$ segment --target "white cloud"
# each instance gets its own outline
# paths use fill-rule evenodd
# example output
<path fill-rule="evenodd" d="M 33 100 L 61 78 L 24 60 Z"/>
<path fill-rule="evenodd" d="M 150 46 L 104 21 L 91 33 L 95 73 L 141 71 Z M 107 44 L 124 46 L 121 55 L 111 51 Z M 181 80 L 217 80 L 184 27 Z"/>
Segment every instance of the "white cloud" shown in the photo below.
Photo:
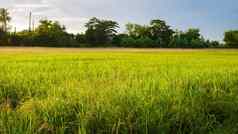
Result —
<path fill-rule="evenodd" d="M 47 2 L 46 0 L 14 0 L 12 1 L 16 4 L 39 4 Z"/>
<path fill-rule="evenodd" d="M 89 18 L 79 17 L 76 18 L 72 17 L 67 17 L 65 18 L 58 18 L 62 21 L 67 21 L 80 22 L 86 22 L 90 19 Z"/>
<path fill-rule="evenodd" d="M 73 33 L 82 32 L 85 30 L 84 24 L 89 20 L 88 18 L 80 14 L 77 14 L 82 12 L 79 8 L 78 10 L 78 4 L 80 4 L 81 6 L 82 1 L 73 0 L 69 2 L 65 2 L 65 0 L 20 0 L 22 1 L 16 0 L 11 0 L 13 1 L 11 5 L 10 10 L 12 17 L 13 18 L 11 23 L 12 27 L 17 27 L 18 32 L 20 30 L 27 29 L 28 27 L 28 22 L 29 12 L 32 12 L 32 16 L 36 24 L 41 19 L 51 19 L 57 21 L 58 21 L 63 25 L 65 25 L 68 31 Z M 85 1 L 82 2 L 85 3 Z"/>
<path fill-rule="evenodd" d="M 46 4 L 17 4 L 13 6 L 16 8 L 47 8 L 51 6 L 47 4 Z"/>

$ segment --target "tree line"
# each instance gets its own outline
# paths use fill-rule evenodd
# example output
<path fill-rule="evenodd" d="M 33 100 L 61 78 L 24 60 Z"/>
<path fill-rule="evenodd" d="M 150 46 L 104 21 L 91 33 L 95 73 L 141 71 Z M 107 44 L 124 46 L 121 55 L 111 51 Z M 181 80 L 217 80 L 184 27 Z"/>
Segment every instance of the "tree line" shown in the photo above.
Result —
<path fill-rule="evenodd" d="M 17 46 L 30 46 L 71 47 L 122 47 L 145 48 L 219 48 L 223 47 L 232 48 L 238 48 L 238 30 L 233 30 L 225 32 L 224 37 L 224 44 L 217 41 L 206 40 L 200 33 L 200 30 L 196 28 L 191 28 L 186 31 L 173 30 L 164 20 L 157 19 L 153 20 L 152 19 L 148 25 L 143 25 L 130 23 L 126 24 L 126 33 L 118 33 L 119 24 L 116 21 L 99 19 L 95 17 L 91 18 L 85 25 L 86 29 L 85 33 L 77 34 L 72 34 L 67 32 L 65 26 L 60 24 L 58 21 L 47 20 L 40 20 L 39 25 L 35 28 L 31 30 L 25 30 L 18 32 L 10 32 L 8 25 L 11 20 L 10 14 L 7 9 L 1 8 L 0 11 L 0 45 Z"/>

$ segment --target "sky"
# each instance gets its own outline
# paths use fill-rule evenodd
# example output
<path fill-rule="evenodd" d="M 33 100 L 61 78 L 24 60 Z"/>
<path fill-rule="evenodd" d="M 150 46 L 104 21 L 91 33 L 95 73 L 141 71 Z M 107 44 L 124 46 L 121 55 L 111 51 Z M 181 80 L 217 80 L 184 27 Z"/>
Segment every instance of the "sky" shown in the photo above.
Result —
<path fill-rule="evenodd" d="M 97 17 L 103 19 L 111 19 L 116 21 L 121 25 L 120 32 L 125 32 L 125 24 L 128 23 L 149 24 L 150 20 L 155 19 L 163 19 L 174 29 L 185 30 L 191 27 L 200 29 L 205 38 L 215 40 L 221 41 L 223 38 L 224 31 L 234 29 L 238 29 L 238 0 L 0 0 L 0 7 L 8 8 L 12 17 L 11 26 L 16 27 L 17 31 L 29 28 L 28 27 L 28 20 L 29 12 L 31 11 L 36 24 L 41 19 L 50 19 L 59 21 L 62 24 L 66 26 L 68 32 L 77 33 L 85 32 L 84 24 L 92 17 Z"/>

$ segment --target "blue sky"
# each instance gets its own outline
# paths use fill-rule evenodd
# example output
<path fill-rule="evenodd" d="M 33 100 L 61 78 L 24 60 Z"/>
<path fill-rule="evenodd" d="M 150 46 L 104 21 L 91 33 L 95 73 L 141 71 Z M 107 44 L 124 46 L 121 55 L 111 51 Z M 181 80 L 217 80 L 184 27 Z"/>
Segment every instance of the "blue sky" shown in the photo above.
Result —
<path fill-rule="evenodd" d="M 85 31 L 84 24 L 89 18 L 94 16 L 105 19 L 112 19 L 118 21 L 121 27 L 119 31 L 124 32 L 124 25 L 129 22 L 143 24 L 148 24 L 150 20 L 159 18 L 164 20 L 175 29 L 185 30 L 190 27 L 200 28 L 202 34 L 207 38 L 222 41 L 224 31 L 232 29 L 238 29 L 238 0 L 1 0 L 0 3 L 1 6 L 9 9 L 13 18 L 11 23 L 12 27 L 17 27 L 17 30 L 21 30 L 27 28 L 28 23 L 27 18 L 29 10 L 33 12 L 34 19 L 36 22 L 40 19 L 46 18 L 56 20 L 58 20 L 67 27 L 68 31 L 73 33 Z"/>

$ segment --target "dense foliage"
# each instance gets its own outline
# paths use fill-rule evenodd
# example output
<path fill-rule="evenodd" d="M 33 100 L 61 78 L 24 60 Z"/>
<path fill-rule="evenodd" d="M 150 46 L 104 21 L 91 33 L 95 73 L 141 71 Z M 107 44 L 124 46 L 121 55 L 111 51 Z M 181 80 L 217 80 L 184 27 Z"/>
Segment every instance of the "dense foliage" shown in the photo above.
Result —
<path fill-rule="evenodd" d="M 10 20 L 11 20 L 11 18 L 7 9 L 1 8 L 0 9 L 0 21 L 1 27 L 0 27 L 3 32 L 7 32 L 8 28 L 8 25 L 7 25 Z"/>
<path fill-rule="evenodd" d="M 229 47 L 238 47 L 237 38 L 237 31 L 229 31 L 225 33 L 224 45 L 217 41 L 205 40 L 203 36 L 200 34 L 200 30 L 195 28 L 191 28 L 186 31 L 176 31 L 172 29 L 165 21 L 158 19 L 151 21 L 149 25 L 142 25 L 130 23 L 126 24 L 127 33 L 118 33 L 117 30 L 119 28 L 119 24 L 117 22 L 110 20 L 101 20 L 95 17 L 89 20 L 85 25 L 86 29 L 85 33 L 77 34 L 71 34 L 67 32 L 65 27 L 56 21 L 46 20 L 41 20 L 36 28 L 32 30 L 25 30 L 18 32 L 9 32 L 8 22 L 12 19 L 11 18 L 7 9 L 0 9 L 0 45 L 30 46 L 44 46 L 67 47 L 126 47 L 149 48 L 206 48 Z"/>
<path fill-rule="evenodd" d="M 116 29 L 117 28 L 119 27 L 117 22 L 108 20 L 100 20 L 94 17 L 95 18 L 90 19 L 88 23 L 85 25 L 87 29 L 85 33 L 85 42 L 91 44 L 106 44 L 111 42 L 114 37 L 115 37 L 117 32 Z"/>
<path fill-rule="evenodd" d="M 231 30 L 233 31 L 229 31 L 225 32 L 225 36 L 224 41 L 225 41 L 227 46 L 230 47 L 238 48 L 238 30 Z"/>

